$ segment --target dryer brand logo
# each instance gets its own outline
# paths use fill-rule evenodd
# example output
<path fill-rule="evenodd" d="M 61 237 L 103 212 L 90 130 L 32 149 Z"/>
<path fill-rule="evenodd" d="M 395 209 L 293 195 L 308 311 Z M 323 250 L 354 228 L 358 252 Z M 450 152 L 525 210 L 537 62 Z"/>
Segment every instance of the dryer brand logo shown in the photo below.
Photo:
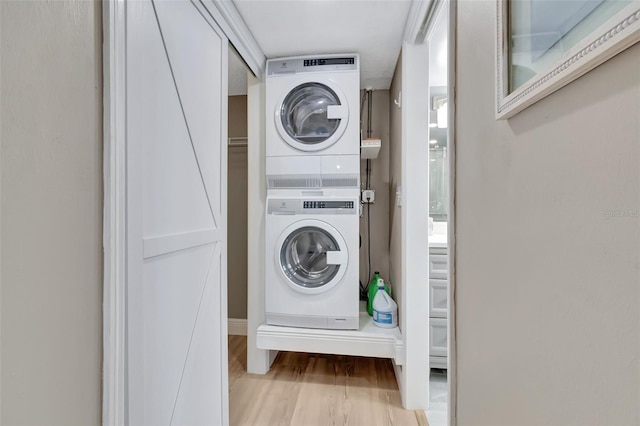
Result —
<path fill-rule="evenodd" d="M 281 62 L 281 68 L 286 68 L 287 66 L 287 62 L 283 62 L 282 64 Z"/>

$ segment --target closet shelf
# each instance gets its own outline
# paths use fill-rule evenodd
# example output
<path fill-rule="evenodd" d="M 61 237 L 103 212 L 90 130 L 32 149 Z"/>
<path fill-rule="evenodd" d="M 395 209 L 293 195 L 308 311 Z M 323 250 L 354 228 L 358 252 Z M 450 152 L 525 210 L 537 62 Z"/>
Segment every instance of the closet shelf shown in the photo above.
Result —
<path fill-rule="evenodd" d="M 358 330 L 336 330 L 301 328 L 277 326 L 263 324 L 258 327 L 257 334 L 257 345 L 259 349 L 317 353 L 388 358 L 394 359 L 397 365 L 404 365 L 404 346 L 401 332 L 399 328 L 389 329 L 380 328 L 373 324 L 372 318 L 364 311 L 360 311 L 360 326 Z"/>

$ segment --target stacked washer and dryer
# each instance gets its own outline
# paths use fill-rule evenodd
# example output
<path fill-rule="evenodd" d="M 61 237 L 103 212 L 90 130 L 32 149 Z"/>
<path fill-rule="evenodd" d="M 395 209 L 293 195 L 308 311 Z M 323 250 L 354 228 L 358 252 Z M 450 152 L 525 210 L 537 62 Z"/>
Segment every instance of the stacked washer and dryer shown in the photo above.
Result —
<path fill-rule="evenodd" d="M 267 62 L 266 89 L 266 167 L 267 181 L 266 222 L 265 303 L 267 324 L 294 327 L 337 329 L 359 329 L 359 204 L 360 186 L 359 57 L 355 54 L 339 54 L 272 59 Z"/>

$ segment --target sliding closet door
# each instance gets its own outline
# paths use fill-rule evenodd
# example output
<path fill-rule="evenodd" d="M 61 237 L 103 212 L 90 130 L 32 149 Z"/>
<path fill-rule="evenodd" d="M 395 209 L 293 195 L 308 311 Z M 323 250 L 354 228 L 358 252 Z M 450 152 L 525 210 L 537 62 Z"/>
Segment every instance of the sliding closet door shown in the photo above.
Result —
<path fill-rule="evenodd" d="M 197 1 L 134 0 L 126 2 L 127 216 L 128 263 L 127 267 L 128 397 L 128 420 L 130 425 L 167 425 L 171 424 L 208 425 L 228 424 L 226 254 L 227 248 L 226 187 L 227 59 L 227 39 Z"/>

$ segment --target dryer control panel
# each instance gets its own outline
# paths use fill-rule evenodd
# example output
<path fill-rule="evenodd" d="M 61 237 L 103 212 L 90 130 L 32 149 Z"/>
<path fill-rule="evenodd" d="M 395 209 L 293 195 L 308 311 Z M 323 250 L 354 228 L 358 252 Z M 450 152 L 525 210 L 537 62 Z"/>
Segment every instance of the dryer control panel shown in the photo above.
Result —
<path fill-rule="evenodd" d="M 303 67 L 317 66 L 336 65 L 355 65 L 355 57 L 346 57 L 344 58 L 323 58 L 303 59 Z"/>
<path fill-rule="evenodd" d="M 292 215 L 299 214 L 309 214 L 324 215 L 331 214 L 335 215 L 352 214 L 358 214 L 358 204 L 357 200 L 351 199 L 333 199 L 329 200 L 315 199 L 304 199 L 268 199 L 267 212 L 271 214 L 281 215 L 286 214 Z"/>
<path fill-rule="evenodd" d="M 343 71 L 359 71 L 359 56 L 356 54 L 338 55 L 333 55 L 311 56 L 284 58 L 272 59 L 267 61 L 267 76 L 294 74 L 312 72 Z"/>

